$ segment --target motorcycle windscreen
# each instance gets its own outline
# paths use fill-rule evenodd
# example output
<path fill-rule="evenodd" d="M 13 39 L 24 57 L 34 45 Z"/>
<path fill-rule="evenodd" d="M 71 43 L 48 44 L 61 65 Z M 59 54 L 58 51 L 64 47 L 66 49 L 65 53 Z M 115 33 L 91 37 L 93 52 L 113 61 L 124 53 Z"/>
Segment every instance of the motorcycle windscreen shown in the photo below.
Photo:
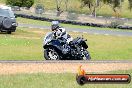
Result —
<path fill-rule="evenodd" d="M 53 39 L 53 33 L 52 32 L 48 32 L 44 38 L 43 43 L 43 45 L 47 44 L 49 42 Z"/>

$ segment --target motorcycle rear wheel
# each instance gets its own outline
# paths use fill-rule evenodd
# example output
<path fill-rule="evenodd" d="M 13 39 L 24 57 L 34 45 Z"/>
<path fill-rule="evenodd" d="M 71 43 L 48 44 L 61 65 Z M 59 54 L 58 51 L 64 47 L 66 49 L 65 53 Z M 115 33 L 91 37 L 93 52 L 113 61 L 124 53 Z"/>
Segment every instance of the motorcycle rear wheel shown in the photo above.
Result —
<path fill-rule="evenodd" d="M 57 51 L 53 48 L 47 48 L 49 49 L 45 49 L 44 52 L 44 58 L 47 60 L 60 60 L 60 57 Z"/>

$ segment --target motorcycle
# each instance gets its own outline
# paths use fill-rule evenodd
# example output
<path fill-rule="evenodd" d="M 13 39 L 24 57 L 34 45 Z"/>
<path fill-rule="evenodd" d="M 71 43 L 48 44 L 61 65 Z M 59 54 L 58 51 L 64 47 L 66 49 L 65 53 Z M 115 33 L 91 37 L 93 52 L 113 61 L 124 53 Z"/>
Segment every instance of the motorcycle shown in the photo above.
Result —
<path fill-rule="evenodd" d="M 86 43 L 87 40 L 83 39 L 85 38 L 79 37 L 78 37 L 74 39 L 68 44 L 67 45 L 66 39 L 62 38 L 63 37 L 59 38 L 54 38 L 54 33 L 52 32 L 48 32 L 50 33 L 47 33 L 44 39 L 43 45 L 44 51 L 44 58 L 47 60 L 90 60 L 91 58 L 91 57 L 88 51 L 87 52 L 88 45 Z"/>

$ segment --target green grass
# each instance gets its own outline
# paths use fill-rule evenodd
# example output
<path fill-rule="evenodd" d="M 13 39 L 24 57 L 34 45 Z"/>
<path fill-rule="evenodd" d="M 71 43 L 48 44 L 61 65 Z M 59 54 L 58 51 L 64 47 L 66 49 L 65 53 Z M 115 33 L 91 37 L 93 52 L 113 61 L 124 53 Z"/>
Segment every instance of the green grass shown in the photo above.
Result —
<path fill-rule="evenodd" d="M 81 8 L 80 9 L 81 4 L 80 0 L 69 0 L 68 7 L 69 7 L 68 10 L 74 12 L 78 13 L 82 13 L 89 14 L 90 12 L 87 7 Z M 97 10 L 97 15 L 108 16 L 113 16 L 114 12 L 113 11 L 109 5 L 106 5 L 102 4 L 100 9 L 100 6 Z M 121 17 L 132 18 L 132 14 L 131 16 L 132 12 L 128 9 L 128 0 L 124 0 L 124 3 L 122 5 L 122 9 L 118 12 L 120 12 Z M 55 3 L 54 5 L 55 1 L 53 0 L 48 1 L 50 0 L 35 0 L 35 5 L 34 6 L 38 3 L 40 3 L 44 5 L 46 10 L 49 9 L 53 9 L 53 11 L 56 7 Z M 61 7 L 64 11 L 65 9 L 65 3 L 62 3 Z"/>
<path fill-rule="evenodd" d="M 41 37 L 34 33 L 30 32 L 24 31 L 19 28 L 18 30 L 17 28 L 17 32 L 11 35 L 1 34 L 0 35 L 0 60 L 43 60 L 43 58 L 42 51 L 43 53 L 42 46 L 42 42 L 41 44 L 42 40 Z"/>
<path fill-rule="evenodd" d="M 51 22 L 41 21 L 29 19 L 18 17 L 17 20 L 18 23 L 29 24 L 36 25 L 38 25 L 43 26 L 41 25 L 46 26 L 51 26 Z M 77 28 L 82 29 L 93 29 L 104 30 L 108 30 L 121 31 L 132 31 L 130 30 L 125 30 L 110 28 L 102 28 L 98 27 L 84 26 L 75 25 L 67 24 L 59 24 L 64 27 L 74 28 L 79 29 Z"/>
<path fill-rule="evenodd" d="M 80 0 L 69 0 L 68 7 L 68 11 L 70 11 L 78 13 L 82 13 L 89 14 L 90 12 L 87 7 L 81 8 L 80 7 L 81 5 Z M 45 9 L 46 10 L 50 10 L 48 9 L 53 10 L 57 9 L 56 8 L 55 0 L 49 0 L 51 1 L 47 0 L 35 0 L 35 4 L 32 6 L 35 7 L 36 5 L 36 4 L 40 3 L 44 5 Z M 101 8 L 98 8 L 97 11 L 97 15 L 108 16 L 113 16 L 114 13 L 110 6 L 102 4 Z M 120 14 L 121 17 L 130 18 L 132 18 L 132 14 L 131 16 L 132 12 L 128 9 L 128 0 L 124 0 L 124 3 L 122 4 L 122 8 L 123 9 L 119 10 Z M 65 9 L 65 3 L 62 3 L 61 7 L 64 11 Z M 6 0 L 0 0 L 0 3 L 5 3 Z"/>
<path fill-rule="evenodd" d="M 43 57 L 43 50 L 42 46 L 43 38 L 48 31 L 49 30 L 34 29 L 22 28 L 18 28 L 16 32 L 10 35 L 6 34 L 0 34 L 0 60 L 44 60 Z M 75 37 L 79 36 L 84 35 L 84 39 L 85 37 L 88 41 L 87 44 L 89 45 L 89 49 L 88 49 L 91 55 L 93 61 L 94 60 L 131 60 L 132 54 L 131 55 L 132 49 L 132 37 L 114 36 L 99 35 L 85 34 L 79 33 L 69 32 L 71 36 L 75 38 Z"/>
<path fill-rule="evenodd" d="M 0 3 L 5 3 L 5 0 L 0 0 Z"/>
<path fill-rule="evenodd" d="M 46 73 L 38 73 L 34 74 L 25 74 L 9 75 L 0 75 L 0 88 L 131 88 L 132 84 L 132 82 L 129 84 L 86 84 L 83 86 L 78 85 L 76 81 L 76 74 L 68 73 L 61 73 L 57 74 L 57 73 L 52 74 Z M 128 74 L 132 75 L 132 70 L 126 70 L 122 71 L 118 71 L 108 72 L 106 73 L 119 74 Z"/>
<path fill-rule="evenodd" d="M 131 47 L 132 42 L 129 41 L 132 41 L 132 37 L 122 37 L 112 36 L 96 35 L 92 35 L 88 34 L 83 36 L 85 37 L 84 38 L 88 39 L 88 42 L 87 42 L 89 45 L 89 50 L 93 59 L 91 60 L 127 60 L 127 59 L 131 60 L 132 45 Z"/>

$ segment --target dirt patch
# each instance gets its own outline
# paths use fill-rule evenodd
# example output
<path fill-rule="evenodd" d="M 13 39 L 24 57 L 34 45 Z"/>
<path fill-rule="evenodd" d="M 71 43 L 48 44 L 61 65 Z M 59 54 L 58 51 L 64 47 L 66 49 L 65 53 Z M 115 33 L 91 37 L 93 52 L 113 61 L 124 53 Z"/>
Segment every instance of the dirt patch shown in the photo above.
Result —
<path fill-rule="evenodd" d="M 77 70 L 80 65 L 82 65 L 82 68 L 86 70 L 86 72 L 90 73 L 93 72 L 105 72 L 110 71 L 123 70 L 127 70 L 132 69 L 132 63 L 0 63 L 0 74 L 14 74 L 29 73 L 40 73 L 38 72 L 45 73 L 77 73 L 78 70 Z"/>

